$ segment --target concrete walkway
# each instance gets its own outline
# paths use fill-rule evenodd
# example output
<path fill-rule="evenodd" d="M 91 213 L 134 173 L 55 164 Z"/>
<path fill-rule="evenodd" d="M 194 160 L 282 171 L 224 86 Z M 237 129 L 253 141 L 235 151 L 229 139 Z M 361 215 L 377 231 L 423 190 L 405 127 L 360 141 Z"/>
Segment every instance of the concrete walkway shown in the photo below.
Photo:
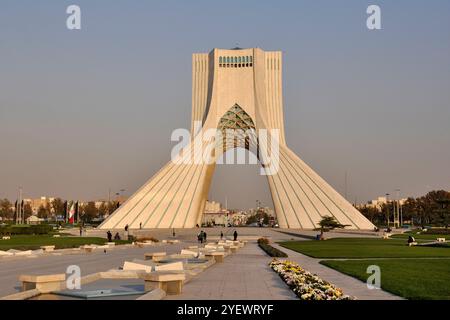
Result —
<path fill-rule="evenodd" d="M 376 289 L 370 290 L 364 282 L 320 264 L 320 261 L 326 259 L 320 259 L 312 258 L 292 250 L 280 246 L 280 245 L 274 243 L 270 244 L 289 255 L 288 260 L 298 263 L 301 267 L 310 272 L 317 275 L 324 280 L 329 282 L 343 290 L 345 294 L 355 297 L 359 300 L 402 300 L 402 298 L 380 289 Z"/>
<path fill-rule="evenodd" d="M 254 243 L 248 243 L 245 247 L 240 249 L 237 253 L 226 257 L 223 263 L 219 263 L 214 265 L 192 280 L 184 286 L 182 295 L 176 296 L 169 296 L 165 299 L 180 300 L 229 300 L 233 299 L 238 300 L 299 300 L 296 296 L 281 279 L 276 273 L 269 268 L 268 264 L 271 259 Z"/>

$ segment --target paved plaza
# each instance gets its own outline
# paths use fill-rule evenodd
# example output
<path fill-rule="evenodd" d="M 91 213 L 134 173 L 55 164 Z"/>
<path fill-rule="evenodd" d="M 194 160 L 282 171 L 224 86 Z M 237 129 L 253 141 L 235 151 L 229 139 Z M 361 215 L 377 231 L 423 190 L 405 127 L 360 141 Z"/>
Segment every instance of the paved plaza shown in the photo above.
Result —
<path fill-rule="evenodd" d="M 313 231 L 301 231 L 259 228 L 238 228 L 239 238 L 248 240 L 248 244 L 236 253 L 226 258 L 224 262 L 213 265 L 186 284 L 181 295 L 166 297 L 166 299 L 190 299 L 194 300 L 221 299 L 226 300 L 231 299 L 244 300 L 248 299 L 281 300 L 297 299 L 295 295 L 279 277 L 276 273 L 269 268 L 268 264 L 271 259 L 257 246 L 256 240 L 262 236 L 270 238 L 273 242 L 291 240 L 309 241 L 317 233 Z M 60 251 L 53 254 L 28 257 L 0 258 L 0 297 L 20 291 L 20 284 L 18 279 L 21 274 L 42 274 L 65 273 L 68 266 L 77 265 L 81 268 L 82 276 L 121 267 L 125 260 L 143 259 L 144 253 L 165 251 L 169 254 L 176 253 L 187 246 L 197 244 L 196 237 L 197 229 L 176 230 L 176 238 L 182 242 L 175 244 L 163 244 L 158 246 L 141 248 L 133 246 L 119 246 L 113 249 L 95 251 L 89 254 Z M 384 299 L 398 299 L 398 297 L 381 290 L 369 290 L 364 283 L 320 264 L 318 259 L 311 258 L 274 244 L 289 255 L 288 259 L 296 262 L 304 268 L 343 289 L 345 294 L 351 295 L 363 300 Z M 173 230 L 135 230 L 131 233 L 138 233 L 142 236 L 153 236 L 159 239 L 168 239 L 172 237 Z M 216 229 L 206 229 L 210 241 L 218 240 L 221 230 L 226 236 L 230 236 L 235 229 Z M 374 236 L 370 234 L 365 235 L 349 232 L 335 232 L 326 234 L 330 237 L 351 237 Z M 104 232 L 96 230 L 90 230 L 87 236 L 102 236 Z"/>

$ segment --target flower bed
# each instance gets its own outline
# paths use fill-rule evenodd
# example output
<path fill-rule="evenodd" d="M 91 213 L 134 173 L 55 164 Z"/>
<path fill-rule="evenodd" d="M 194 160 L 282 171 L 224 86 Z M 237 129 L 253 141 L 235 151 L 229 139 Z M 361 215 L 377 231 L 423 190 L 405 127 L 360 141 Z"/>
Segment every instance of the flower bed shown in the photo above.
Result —
<path fill-rule="evenodd" d="M 354 298 L 343 294 L 342 290 L 303 269 L 297 264 L 293 262 L 274 259 L 269 264 L 272 269 L 280 275 L 280 276 L 301 300 L 353 300 Z"/>

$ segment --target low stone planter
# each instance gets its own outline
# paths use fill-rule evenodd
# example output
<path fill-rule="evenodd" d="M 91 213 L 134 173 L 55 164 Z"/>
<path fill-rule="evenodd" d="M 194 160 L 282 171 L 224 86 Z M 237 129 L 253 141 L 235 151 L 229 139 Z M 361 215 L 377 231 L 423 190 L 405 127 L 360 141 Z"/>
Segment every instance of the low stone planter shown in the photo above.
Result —
<path fill-rule="evenodd" d="M 145 291 L 149 291 L 153 290 L 157 288 L 161 289 L 165 291 L 167 295 L 177 295 L 182 293 L 183 283 L 186 278 L 184 272 L 154 272 L 142 276 L 145 282 Z"/>
<path fill-rule="evenodd" d="M 152 253 L 145 253 L 144 255 L 144 259 L 147 260 L 155 260 L 155 258 L 160 257 L 164 257 L 166 256 L 166 252 L 154 252 Z"/>
<path fill-rule="evenodd" d="M 205 256 L 207 258 L 212 258 L 214 259 L 216 263 L 222 263 L 224 260 L 225 253 L 223 252 L 208 252 L 210 253 L 206 253 Z"/>

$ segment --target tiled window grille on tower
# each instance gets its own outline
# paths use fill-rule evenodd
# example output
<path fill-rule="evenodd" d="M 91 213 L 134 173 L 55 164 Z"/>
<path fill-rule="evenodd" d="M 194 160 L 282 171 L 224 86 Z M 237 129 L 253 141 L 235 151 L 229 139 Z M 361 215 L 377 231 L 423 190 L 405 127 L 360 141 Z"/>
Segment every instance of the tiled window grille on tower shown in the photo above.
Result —
<path fill-rule="evenodd" d="M 253 57 L 251 56 L 236 56 L 230 57 L 220 56 L 219 59 L 219 67 L 222 68 L 236 68 L 253 67 Z"/>

